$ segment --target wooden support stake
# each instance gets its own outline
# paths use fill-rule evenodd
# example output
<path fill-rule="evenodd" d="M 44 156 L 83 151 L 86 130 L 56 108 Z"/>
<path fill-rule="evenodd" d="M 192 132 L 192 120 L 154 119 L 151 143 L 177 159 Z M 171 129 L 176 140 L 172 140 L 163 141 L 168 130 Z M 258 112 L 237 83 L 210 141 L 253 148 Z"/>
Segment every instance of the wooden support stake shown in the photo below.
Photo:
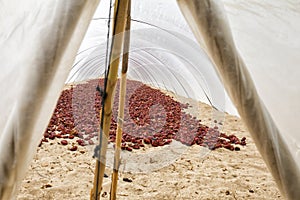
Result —
<path fill-rule="evenodd" d="M 118 119 L 117 124 L 116 143 L 115 148 L 114 165 L 112 179 L 111 189 L 110 196 L 110 200 L 116 200 L 117 187 L 118 179 L 118 175 L 120 164 L 121 145 L 122 135 L 123 126 L 124 114 L 124 109 L 126 93 L 126 80 L 128 65 L 129 48 L 130 44 L 130 28 L 131 22 L 130 13 L 131 1 L 129 0 L 128 3 L 129 3 L 127 12 L 126 31 L 124 37 L 123 49 L 122 66 L 122 71 L 120 83 L 119 105 Z"/>
<path fill-rule="evenodd" d="M 108 70 L 106 90 L 105 89 L 106 96 L 104 99 L 103 118 L 103 122 L 101 127 L 103 135 L 98 137 L 103 139 L 100 142 L 100 156 L 96 162 L 94 184 L 93 188 L 91 191 L 91 200 L 99 200 L 101 192 L 106 162 L 106 154 L 110 128 L 115 89 L 117 81 L 118 73 L 118 67 L 124 39 L 123 34 L 125 30 L 126 18 L 128 6 L 128 0 L 116 0 L 115 3 L 114 20 L 113 33 L 112 44 L 112 48 L 110 56 L 110 65 Z"/>

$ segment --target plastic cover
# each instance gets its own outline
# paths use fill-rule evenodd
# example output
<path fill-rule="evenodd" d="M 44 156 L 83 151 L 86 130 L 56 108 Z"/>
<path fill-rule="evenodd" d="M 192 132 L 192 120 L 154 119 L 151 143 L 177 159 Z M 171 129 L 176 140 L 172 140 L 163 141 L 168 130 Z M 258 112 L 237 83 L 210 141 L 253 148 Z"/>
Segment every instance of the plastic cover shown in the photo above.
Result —
<path fill-rule="evenodd" d="M 290 132 L 290 122 L 284 125 L 280 123 L 276 124 L 258 95 L 256 89 L 248 71 L 244 62 L 236 49 L 229 25 L 221 2 L 205 0 L 201 1 L 193 0 L 177 0 L 186 18 L 199 41 L 204 41 L 206 49 L 212 60 L 215 64 L 216 69 L 242 118 L 247 126 L 258 148 L 275 179 L 282 193 L 289 199 L 297 199 L 300 195 L 298 188 L 300 184 L 299 158 L 297 154 L 300 148 L 295 145 L 300 142 L 297 127 L 294 127 L 293 132 Z M 294 88 L 299 85 L 299 81 L 292 77 L 285 77 L 285 68 L 279 67 L 281 63 L 287 65 L 292 64 L 295 70 L 298 58 L 294 58 L 294 53 L 284 54 L 294 61 L 284 62 L 285 58 L 273 56 L 285 49 L 289 52 L 290 43 L 286 41 L 278 46 L 277 37 L 268 37 L 268 43 L 272 44 L 271 47 L 276 49 L 270 50 L 274 52 L 270 57 L 260 57 L 261 50 L 266 48 L 264 44 L 256 54 L 253 52 L 252 57 L 248 54 L 247 58 L 254 62 L 249 64 L 250 68 L 253 67 L 262 60 L 260 64 L 267 64 L 265 73 L 261 74 L 263 81 L 257 81 L 257 87 L 261 88 L 260 93 L 269 93 L 263 97 L 271 112 L 278 121 L 281 118 L 283 122 L 287 121 L 286 116 L 290 120 L 294 117 L 299 114 L 298 105 L 292 110 L 284 111 L 289 104 L 293 104 L 294 100 L 288 97 L 293 97 L 299 101 L 299 89 Z M 273 14 L 263 26 L 257 27 L 255 40 L 262 40 L 266 31 L 268 33 L 275 22 L 274 15 L 281 11 L 276 7 L 262 2 L 252 1 L 250 4 L 241 2 L 234 1 L 234 6 L 229 4 L 229 11 L 245 16 L 250 17 L 249 9 L 254 5 L 262 8 L 261 15 L 264 8 L 266 13 L 270 8 L 274 7 Z M 280 87 L 285 91 L 280 94 L 288 94 L 280 98 L 282 105 L 273 105 L 274 96 L 278 95 L 277 80 L 280 84 Z M 291 18 L 295 14 L 292 6 L 287 1 L 285 9 L 290 9 L 288 15 L 292 13 Z M 251 34 L 253 31 L 246 31 L 240 22 L 238 32 Z M 252 48 L 251 39 L 242 44 L 247 44 L 247 48 Z M 293 27 L 287 27 L 286 23 L 284 28 L 292 33 L 294 32 Z M 255 24 L 254 19 L 259 20 L 261 16 L 255 18 L 251 18 L 250 26 Z M 271 77 L 276 78 L 275 82 L 271 79 L 266 78 Z M 278 63 L 274 62 L 275 58 L 279 60 Z M 260 87 L 263 83 L 269 85 Z M 279 116 L 274 113 L 285 114 Z M 238 38 L 240 34 L 234 35 Z M 275 89 L 276 93 L 271 94 Z M 265 88 L 270 89 L 265 92 Z M 257 14 L 256 10 L 253 15 Z"/>
<path fill-rule="evenodd" d="M 0 199 L 6 200 L 11 198 L 17 187 L 18 181 L 23 178 L 29 163 L 36 150 L 37 145 L 41 138 L 51 116 L 59 96 L 69 72 L 82 39 L 98 3 L 98 0 L 38 1 L 30 0 L 24 1 L 8 0 L 6 1 L 1 1 L 0 16 L 1 37 L 0 38 L 0 54 L 1 70 L 0 77 L 1 83 L 0 92 L 2 95 L 0 103 L 1 116 L 0 121 Z"/>
<path fill-rule="evenodd" d="M 218 77 L 213 68 L 213 66 L 207 55 L 199 45 L 178 7 L 175 1 L 166 1 L 162 2 L 158 0 L 151 1 L 145 0 L 132 1 L 132 17 L 131 28 L 130 55 L 128 75 L 128 79 L 138 80 L 155 87 L 159 87 L 172 92 L 178 95 L 195 99 L 211 104 L 219 110 L 226 111 L 236 114 L 235 108 L 227 105 L 232 105 Z M 73 82 L 78 82 L 98 77 L 104 75 L 106 54 L 107 21 L 109 6 L 109 0 L 103 0 L 95 15 L 80 49 L 75 63 L 67 80 L 68 83 Z"/>

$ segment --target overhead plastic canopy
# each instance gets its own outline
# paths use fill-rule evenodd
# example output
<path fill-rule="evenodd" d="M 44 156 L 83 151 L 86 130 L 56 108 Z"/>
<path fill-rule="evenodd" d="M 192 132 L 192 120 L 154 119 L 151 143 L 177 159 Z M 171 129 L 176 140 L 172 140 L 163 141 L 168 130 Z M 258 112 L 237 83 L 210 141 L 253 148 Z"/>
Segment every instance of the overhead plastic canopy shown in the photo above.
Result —
<path fill-rule="evenodd" d="M 300 26 L 300 4 L 295 1 L 237 0 L 212 1 L 206 0 L 178 0 L 178 6 L 175 0 L 137 0 L 132 2 L 132 29 L 129 71 L 128 78 L 139 80 L 157 87 L 161 87 L 181 95 L 208 102 L 222 111 L 235 112 L 227 99 L 223 84 L 252 135 L 260 152 L 268 165 L 283 194 L 290 199 L 299 198 L 300 174 L 300 136 L 297 126 L 300 116 L 300 108 L 298 104 L 300 97 L 299 71 L 297 67 L 300 62 Z M 36 144 L 47 124 L 64 82 L 75 82 L 98 77 L 103 75 L 105 66 L 107 23 L 109 4 L 107 0 L 102 0 L 91 22 L 90 27 L 75 59 L 77 50 L 97 5 L 98 1 L 90 1 L 86 3 L 79 1 L 54 2 L 32 1 L 21 2 L 6 0 L 1 7 L 0 18 L 0 26 L 3 33 L 0 39 L 1 81 L 0 93 L 7 94 L 1 98 L 0 106 L 3 116 L 0 120 L 0 147 L 1 151 L 0 170 L 0 198 L 4 199 L 9 196 L 16 183 L 24 174 L 26 168 L 23 164 L 28 162 L 34 153 Z M 70 67 L 75 58 L 73 68 Z M 27 17 L 23 19 L 25 12 Z"/>
<path fill-rule="evenodd" d="M 235 110 L 213 68 L 212 64 L 204 50 L 199 46 L 177 4 L 172 1 L 166 1 L 162 3 L 158 0 L 153 1 L 132 1 L 131 28 L 130 51 L 128 78 L 130 79 L 139 80 L 150 85 L 171 91 L 178 95 L 196 99 L 211 104 L 219 110 L 237 114 Z M 105 67 L 107 44 L 107 27 L 109 11 L 109 0 L 102 0 L 95 14 L 85 37 L 80 48 L 74 65 L 68 78 L 67 82 L 78 82 L 104 75 Z M 172 14 L 177 12 L 177 15 Z"/>

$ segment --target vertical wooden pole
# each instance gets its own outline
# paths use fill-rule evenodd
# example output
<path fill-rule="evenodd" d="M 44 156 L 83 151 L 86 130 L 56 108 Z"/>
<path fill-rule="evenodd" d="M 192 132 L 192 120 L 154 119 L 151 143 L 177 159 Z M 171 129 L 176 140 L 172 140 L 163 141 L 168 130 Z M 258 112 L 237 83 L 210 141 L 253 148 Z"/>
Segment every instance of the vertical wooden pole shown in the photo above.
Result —
<path fill-rule="evenodd" d="M 101 192 L 106 162 L 106 158 L 107 146 L 112 114 L 113 100 L 114 102 L 115 87 L 117 82 L 118 72 L 118 67 L 123 44 L 123 40 L 124 38 L 122 33 L 124 33 L 125 29 L 126 18 L 128 5 L 128 0 L 115 0 L 114 24 L 113 29 L 112 47 L 110 57 L 110 65 L 108 70 L 107 81 L 105 92 L 104 104 L 102 112 L 103 112 L 101 120 L 103 120 L 103 123 L 101 123 L 101 128 L 103 135 L 98 137 L 103 139 L 99 142 L 100 150 L 100 154 L 96 162 L 94 182 L 93 190 L 92 188 L 91 192 L 91 200 L 99 200 Z"/>
<path fill-rule="evenodd" d="M 124 109 L 126 93 L 126 81 L 128 65 L 129 48 L 130 44 L 130 31 L 131 19 L 130 14 L 131 0 L 127 1 L 129 2 L 127 13 L 127 18 L 125 30 L 123 48 L 122 67 L 122 71 L 120 83 L 119 105 L 118 119 L 117 124 L 116 143 L 115 148 L 114 165 L 112 179 L 111 189 L 110 196 L 110 200 L 116 200 L 117 187 L 118 179 L 118 175 L 120 163 L 121 146 L 122 134 L 123 127 L 124 113 Z"/>

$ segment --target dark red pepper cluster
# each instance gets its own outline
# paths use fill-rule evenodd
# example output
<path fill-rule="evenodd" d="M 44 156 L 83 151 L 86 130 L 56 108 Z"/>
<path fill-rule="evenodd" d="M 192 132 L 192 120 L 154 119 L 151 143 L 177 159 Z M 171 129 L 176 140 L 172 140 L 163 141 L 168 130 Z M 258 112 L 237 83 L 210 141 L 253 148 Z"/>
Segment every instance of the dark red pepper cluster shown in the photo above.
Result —
<path fill-rule="evenodd" d="M 182 104 L 159 90 L 148 86 L 138 81 L 128 80 L 127 86 L 123 124 L 122 142 L 121 149 L 131 151 L 134 149 L 139 149 L 147 145 L 155 147 L 170 144 L 172 140 L 176 140 L 186 145 L 192 145 L 196 144 L 213 150 L 221 147 L 231 150 L 241 150 L 237 145 L 246 146 L 246 138 L 239 139 L 234 135 L 227 135 L 219 131 L 217 126 L 212 128 L 201 124 L 202 121 L 184 111 L 190 104 Z M 103 88 L 104 79 L 92 80 L 82 83 L 63 91 L 59 99 L 52 117 L 41 142 L 48 142 L 48 139 L 62 138 L 61 145 L 68 145 L 66 138 L 71 139 L 76 138 L 77 144 L 83 146 L 97 143 L 99 128 L 99 120 L 102 98 L 96 88 L 98 84 Z M 115 142 L 116 136 L 118 110 L 119 82 L 116 88 L 113 110 L 113 114 L 108 141 Z"/>

